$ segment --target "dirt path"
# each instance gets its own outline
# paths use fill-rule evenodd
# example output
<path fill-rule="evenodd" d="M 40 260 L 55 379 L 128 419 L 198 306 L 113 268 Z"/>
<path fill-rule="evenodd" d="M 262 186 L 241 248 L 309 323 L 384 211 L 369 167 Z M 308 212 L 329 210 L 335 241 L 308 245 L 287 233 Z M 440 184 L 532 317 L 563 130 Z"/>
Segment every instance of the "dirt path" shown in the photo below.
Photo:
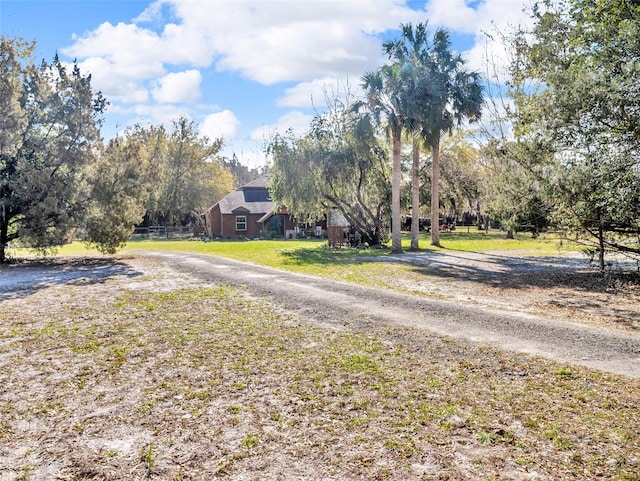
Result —
<path fill-rule="evenodd" d="M 375 289 L 261 267 L 216 257 L 181 253 L 147 252 L 125 257 L 59 258 L 0 267 L 0 481 L 33 480 L 104 481 L 292 479 L 315 481 L 388 479 L 529 480 L 635 479 L 639 464 L 640 332 L 629 326 L 561 322 L 562 318 L 534 317 L 519 298 L 557 293 L 557 278 L 548 287 L 532 273 L 548 260 L 528 261 L 527 283 L 517 279 L 524 269 L 496 256 L 411 254 L 387 261 L 438 265 L 433 273 L 427 265 L 418 271 L 375 265 L 376 281 L 387 290 Z M 448 292 L 446 303 L 424 295 L 401 295 L 391 280 L 428 283 Z M 624 318 L 635 321 L 638 302 L 635 284 L 608 294 Z M 595 304 L 603 290 L 575 289 L 575 283 L 563 283 L 567 295 Z M 540 276 L 561 275 L 554 264 Z"/>
<path fill-rule="evenodd" d="M 214 256 L 163 252 L 142 252 L 141 254 L 205 280 L 245 287 L 252 294 L 269 297 L 317 325 L 339 325 L 347 320 L 360 322 L 364 328 L 369 323 L 388 323 L 427 329 L 438 334 L 466 340 L 507 350 L 523 352 L 555 360 L 625 375 L 640 379 L 640 334 L 541 318 L 529 315 L 507 313 L 475 306 L 471 307 L 459 304 L 364 287 L 257 266 Z"/>

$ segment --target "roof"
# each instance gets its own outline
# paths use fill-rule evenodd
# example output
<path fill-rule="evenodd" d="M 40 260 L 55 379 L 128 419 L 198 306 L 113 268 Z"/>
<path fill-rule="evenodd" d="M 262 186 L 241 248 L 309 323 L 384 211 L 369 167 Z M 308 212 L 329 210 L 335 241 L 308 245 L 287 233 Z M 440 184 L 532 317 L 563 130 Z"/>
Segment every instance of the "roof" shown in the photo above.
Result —
<path fill-rule="evenodd" d="M 246 184 L 243 186 L 239 188 L 242 189 L 250 189 L 255 188 L 264 189 L 268 189 L 269 185 L 268 180 L 266 176 L 262 176 Z"/>
<path fill-rule="evenodd" d="M 239 211 L 244 211 L 241 213 L 254 214 L 266 214 L 274 209 L 274 204 L 271 199 L 268 190 L 268 182 L 266 177 L 261 177 L 237 189 L 226 196 L 217 203 L 222 214 L 233 214 Z"/>
<path fill-rule="evenodd" d="M 257 222 L 259 223 L 263 223 L 267 221 L 275 212 L 275 209 L 273 208 L 270 210 L 261 217 Z"/>

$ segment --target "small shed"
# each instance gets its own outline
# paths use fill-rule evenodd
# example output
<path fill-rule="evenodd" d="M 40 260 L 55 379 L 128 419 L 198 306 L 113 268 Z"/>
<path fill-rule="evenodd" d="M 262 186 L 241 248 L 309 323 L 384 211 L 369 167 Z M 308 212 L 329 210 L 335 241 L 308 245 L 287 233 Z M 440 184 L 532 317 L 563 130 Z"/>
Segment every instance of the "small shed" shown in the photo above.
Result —
<path fill-rule="evenodd" d="M 330 209 L 327 214 L 327 228 L 328 242 L 329 246 L 341 246 L 349 243 L 349 238 L 350 224 L 341 212 L 336 209 Z"/>

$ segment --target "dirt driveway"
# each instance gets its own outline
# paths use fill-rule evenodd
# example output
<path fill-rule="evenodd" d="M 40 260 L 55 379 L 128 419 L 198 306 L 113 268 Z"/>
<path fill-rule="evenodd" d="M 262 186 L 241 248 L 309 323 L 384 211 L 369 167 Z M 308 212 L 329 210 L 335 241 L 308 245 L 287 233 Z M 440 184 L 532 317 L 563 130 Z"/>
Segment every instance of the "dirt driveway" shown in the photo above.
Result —
<path fill-rule="evenodd" d="M 370 288 L 277 270 L 213 256 L 163 252 L 143 252 L 146 256 L 202 279 L 246 287 L 252 294 L 273 298 L 281 305 L 302 315 L 315 324 L 338 324 L 344 319 L 360 321 L 363 326 L 373 322 L 424 328 L 436 333 L 502 349 L 523 352 L 559 361 L 577 364 L 638 378 L 640 374 L 640 333 L 631 329 L 620 330 L 598 325 L 588 325 L 515 312 L 480 305 L 430 299 L 424 297 Z M 500 274 L 500 269 L 507 269 L 521 276 L 531 277 L 537 275 L 547 279 L 552 276 L 570 275 L 581 265 L 576 258 L 562 259 L 517 260 L 496 262 L 495 256 L 469 255 L 442 258 L 426 255 L 417 258 L 409 254 L 389 261 L 437 263 L 441 272 L 444 261 L 449 263 L 449 271 L 454 268 L 459 270 L 457 282 L 464 276 L 483 276 L 489 279 Z M 626 299 L 624 303 L 631 316 L 638 314 L 629 305 L 635 299 Z M 480 266 L 491 264 L 491 269 Z"/>
<path fill-rule="evenodd" d="M 195 279 L 224 283 L 245 288 L 253 295 L 266 296 L 317 325 L 338 325 L 346 319 L 366 325 L 373 322 L 423 328 L 436 333 L 502 349 L 521 352 L 638 378 L 640 371 L 640 295 L 637 285 L 601 289 L 592 285 L 594 277 L 582 258 L 565 256 L 550 258 L 518 257 L 495 254 L 459 253 L 434 254 L 425 253 L 375 258 L 379 261 L 407 263 L 420 269 L 425 281 L 413 283 L 412 290 L 426 290 L 426 296 L 405 294 L 388 290 L 375 289 L 253 265 L 215 256 L 170 252 L 137 252 L 147 258 L 154 269 L 179 270 Z M 46 286 L 89 279 L 95 281 L 122 274 L 121 270 L 104 263 L 79 262 L 69 263 L 62 261 L 57 265 L 3 268 L 0 272 L 0 301 Z"/>
<path fill-rule="evenodd" d="M 379 269 L 388 289 L 382 290 L 265 268 L 212 256 L 163 252 L 143 252 L 122 258 L 65 259 L 0 268 L 0 481 L 54 479 L 72 481 L 194 480 L 319 480 L 458 479 L 532 480 L 635 479 L 640 459 L 638 404 L 640 389 L 640 334 L 633 327 L 638 312 L 634 284 L 609 291 L 589 287 L 579 265 L 562 270 L 562 260 L 517 261 L 494 256 L 408 255 L 384 261 L 409 263 L 411 269 Z M 562 317 L 591 303 L 590 319 L 570 323 Z M 616 310 L 613 320 L 597 315 L 603 295 Z M 408 279 L 413 290 L 398 291 Z"/>

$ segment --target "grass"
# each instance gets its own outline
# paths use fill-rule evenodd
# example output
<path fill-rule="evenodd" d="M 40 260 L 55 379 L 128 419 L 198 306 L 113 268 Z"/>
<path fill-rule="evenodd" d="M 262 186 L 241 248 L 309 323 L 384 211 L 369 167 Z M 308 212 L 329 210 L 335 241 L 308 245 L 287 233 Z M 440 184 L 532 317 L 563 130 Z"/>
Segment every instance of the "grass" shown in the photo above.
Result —
<path fill-rule="evenodd" d="M 365 256 L 377 256 L 389 254 L 387 249 L 374 249 L 363 251 L 348 249 L 326 249 L 326 252 L 315 250 L 326 246 L 326 240 L 309 239 L 303 240 L 233 240 L 204 242 L 197 240 L 173 240 L 169 239 L 143 240 L 131 240 L 121 252 L 126 253 L 137 250 L 167 250 L 227 256 L 240 260 L 274 266 L 283 264 L 283 255 L 298 256 L 301 261 L 321 262 L 333 264 L 341 259 L 350 259 Z M 556 255 L 560 252 L 577 248 L 554 233 L 544 234 L 535 239 L 528 234 L 516 234 L 514 239 L 507 239 L 504 233 L 499 231 L 481 232 L 472 230 L 468 232 L 461 230 L 452 233 L 446 232 L 441 234 L 441 248 L 430 246 L 430 237 L 426 234 L 421 234 L 420 245 L 422 251 L 442 252 L 447 251 L 479 252 L 502 251 L 516 251 L 530 255 Z M 81 241 L 62 246 L 57 250 L 57 254 L 67 256 L 95 255 L 96 251 L 88 248 Z M 33 254 L 27 249 L 8 249 L 8 254 L 13 257 L 21 257 Z M 405 235 L 403 239 L 403 249 L 408 250 L 410 246 L 410 239 Z"/>
<path fill-rule="evenodd" d="M 396 263 L 392 266 L 386 262 L 378 262 L 389 255 L 389 249 L 336 249 L 327 247 L 326 240 L 275 240 L 219 241 L 207 242 L 188 240 L 133 240 L 119 254 L 126 256 L 138 250 L 154 250 L 175 251 L 222 256 L 266 266 L 330 278 L 365 285 L 399 289 L 392 279 L 400 277 L 411 278 L 413 269 L 409 266 Z M 424 234 L 421 239 L 422 252 L 432 252 L 445 255 L 457 252 L 508 252 L 520 256 L 554 256 L 571 249 L 555 234 L 542 235 L 536 239 L 527 234 L 517 234 L 514 239 L 506 239 L 504 233 L 495 231 L 488 233 L 475 231 L 465 232 L 461 230 L 451 233 L 441 233 L 441 248 L 429 246 L 430 239 Z M 88 250 L 83 243 L 74 243 L 60 247 L 58 256 L 76 256 L 95 255 L 95 251 Z M 28 255 L 28 251 L 15 249 L 8 253 L 15 257 Z M 405 236 L 402 246 L 408 251 L 411 240 Z"/>
<path fill-rule="evenodd" d="M 448 250 L 470 252 L 511 251 L 527 252 L 532 254 L 551 255 L 557 255 L 559 251 L 566 251 L 574 248 L 564 239 L 555 233 L 544 234 L 535 239 L 529 234 L 516 234 L 514 239 L 507 239 L 504 232 L 499 231 L 481 232 L 472 230 L 468 232 L 460 230 L 455 232 L 445 232 L 441 234 L 441 242 L 442 248 L 431 246 L 429 234 L 422 234 L 420 238 L 421 251 L 444 251 Z M 230 256 L 244 256 L 242 260 L 259 260 L 265 252 L 309 250 L 318 247 L 326 246 L 326 240 L 307 239 L 309 240 L 273 240 L 239 241 L 185 242 L 193 246 L 186 246 L 184 241 L 161 240 L 152 242 L 144 240 L 130 242 L 125 250 L 132 250 L 148 244 L 171 250 L 187 250 L 191 252 L 207 253 Z M 350 249 L 338 249 L 345 256 L 356 256 L 363 251 Z M 387 249 L 372 249 L 365 252 L 369 255 L 384 255 L 389 253 Z M 405 250 L 410 249 L 410 238 L 404 234 L 402 243 Z"/>
<path fill-rule="evenodd" d="M 575 316 L 575 308 L 582 300 L 572 285 L 578 285 L 581 293 L 588 292 L 585 288 L 594 283 L 589 279 L 536 279 L 520 276 L 496 276 L 492 279 L 475 279 L 480 274 L 477 268 L 459 270 L 440 265 L 440 261 L 463 252 L 482 252 L 495 254 L 492 263 L 497 266 L 508 256 L 526 257 L 547 256 L 558 256 L 574 249 L 555 234 L 546 234 L 534 239 L 528 234 L 516 235 L 516 239 L 506 239 L 504 232 L 492 231 L 488 233 L 462 229 L 452 233 L 442 233 L 442 248 L 429 246 L 429 240 L 425 235 L 421 240 L 422 250 L 417 254 L 424 256 L 425 266 L 416 266 L 390 255 L 389 249 L 337 249 L 328 247 L 325 240 L 267 240 L 203 242 L 199 240 L 137 240 L 130 242 L 119 255 L 125 257 L 135 256 L 135 252 L 141 250 L 163 250 L 222 256 L 260 265 L 372 287 L 383 288 L 438 299 L 462 298 L 467 302 L 479 302 L 494 308 L 496 296 L 511 299 L 521 308 L 538 315 L 540 309 L 526 299 L 520 300 L 527 287 L 540 287 L 540 282 L 549 284 L 552 280 L 571 284 L 573 302 L 561 300 L 570 298 L 563 291 L 553 306 L 559 317 Z M 61 247 L 59 256 L 96 256 L 80 242 Z M 626 316 L 627 310 L 616 311 L 615 320 L 605 322 L 626 328 L 634 322 L 635 317 Z M 454 293 L 446 283 L 455 276 L 465 276 L 466 284 L 457 286 Z M 410 239 L 406 236 L 402 241 L 408 252 Z M 13 256 L 24 255 L 29 252 L 13 250 Z M 584 322 L 600 322 L 591 315 Z M 602 291 L 606 287 L 599 284 L 593 288 Z M 499 294 L 495 289 L 512 289 Z"/>
<path fill-rule="evenodd" d="M 335 280 L 399 290 L 405 290 L 395 282 L 400 278 L 409 279 L 415 276 L 415 268 L 405 264 L 384 262 L 389 255 L 389 249 L 337 249 L 328 247 L 325 240 L 267 240 L 202 242 L 198 241 L 187 241 L 157 240 L 131 242 L 122 253 L 126 255 L 137 250 L 166 250 L 215 255 L 285 270 L 330 278 Z M 517 235 L 515 239 L 506 239 L 504 233 L 462 232 L 442 233 L 442 248 L 429 246 L 429 239 L 423 235 L 420 246 L 424 246 L 423 253 L 431 252 L 446 255 L 458 252 L 510 252 L 515 255 L 540 256 L 544 255 L 553 256 L 567 250 L 557 235 L 542 236 L 533 240 L 530 235 Z M 408 251 L 411 239 L 404 237 L 403 246 Z"/>
<path fill-rule="evenodd" d="M 134 240 L 119 253 L 120 258 L 133 258 L 139 250 L 163 250 L 222 256 L 260 265 L 372 287 L 388 289 L 435 299 L 443 299 L 523 312 L 553 318 L 625 329 L 637 329 L 640 325 L 637 307 L 640 292 L 637 273 L 630 271 L 612 271 L 610 275 L 601 277 L 586 269 L 560 272 L 551 276 L 542 274 L 534 275 L 514 269 L 513 258 L 528 258 L 531 263 L 542 257 L 556 257 L 574 253 L 578 246 L 566 242 L 556 234 L 544 234 L 534 240 L 529 234 L 520 234 L 509 240 L 500 231 L 481 232 L 463 229 L 442 233 L 442 248 L 429 246 L 429 239 L 424 235 L 421 240 L 422 251 L 410 255 L 418 255 L 417 262 L 403 262 L 411 256 L 391 256 L 389 249 L 371 249 L 329 248 L 325 240 L 267 240 L 203 242 L 199 240 Z M 62 246 L 56 259 L 87 256 L 99 261 L 100 257 L 80 242 Z M 464 252 L 489 254 L 484 261 L 468 265 L 458 259 Z M 14 249 L 9 253 L 15 257 L 29 255 L 29 251 Z M 408 253 L 410 240 L 406 236 L 402 241 Z M 615 309 L 604 309 L 612 303 L 611 294 L 616 305 Z"/>
<path fill-rule="evenodd" d="M 339 320 L 336 328 L 317 328 L 265 300 L 250 299 L 241 289 L 209 285 L 180 289 L 181 281 L 146 264 L 144 276 L 107 278 L 93 284 L 71 283 L 46 288 L 0 302 L 0 480 L 32 480 L 55 476 L 71 480 L 106 479 L 253 479 L 258 472 L 261 479 L 480 479 L 585 479 L 640 481 L 640 383 L 634 380 L 484 348 L 414 330 Z M 415 280 L 426 275 L 401 262 L 385 262 L 389 250 L 330 249 L 317 240 L 204 242 L 163 240 L 131 242 L 120 255 L 133 258 L 135 250 L 171 250 L 224 256 L 263 265 L 379 287 L 400 288 L 397 279 Z M 423 239 L 424 252 L 439 254 L 505 251 L 518 255 L 556 255 L 570 249 L 554 237 L 504 239 L 503 233 L 460 232 L 442 234 L 443 248 L 428 247 L 428 239 Z M 96 255 L 78 243 L 62 247 L 61 256 Z"/>
<path fill-rule="evenodd" d="M 2 412 L 0 477 L 29 480 L 57 477 L 72 480 L 105 479 L 283 479 L 350 479 L 463 480 L 560 479 L 640 480 L 640 382 L 630 379 L 472 345 L 412 329 L 338 320 L 335 328 L 318 328 L 267 301 L 248 297 L 241 289 L 207 284 L 182 289 L 172 274 L 153 271 L 153 265 L 137 264 L 153 274 L 154 285 L 148 283 L 149 276 L 110 279 L 87 285 L 70 284 L 42 289 L 29 295 L 0 303 L 0 393 Z"/>

